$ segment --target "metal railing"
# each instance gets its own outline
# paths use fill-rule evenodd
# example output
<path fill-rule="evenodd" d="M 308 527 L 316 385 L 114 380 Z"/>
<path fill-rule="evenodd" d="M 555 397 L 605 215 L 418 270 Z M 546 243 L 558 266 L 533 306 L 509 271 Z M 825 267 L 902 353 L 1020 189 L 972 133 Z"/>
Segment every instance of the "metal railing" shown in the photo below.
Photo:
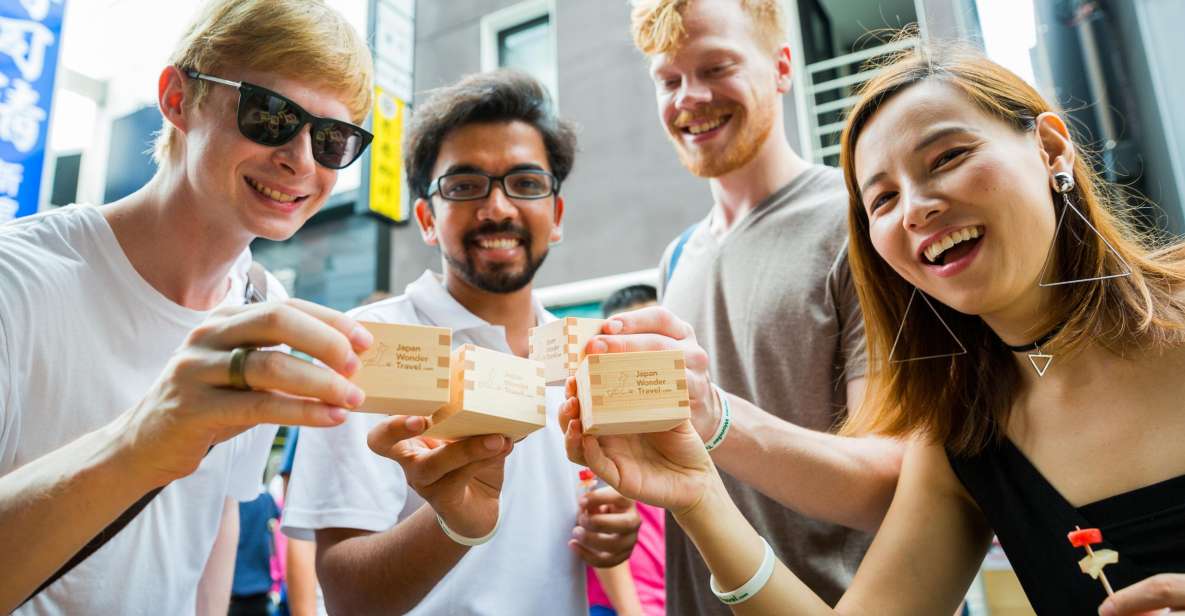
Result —
<path fill-rule="evenodd" d="M 919 43 L 918 38 L 908 38 L 864 49 L 807 65 L 806 70 L 808 114 L 814 162 L 833 165 L 837 164 L 840 148 L 839 140 L 848 112 L 858 99 L 857 92 L 860 86 L 880 73 L 880 68 L 866 68 L 870 61 L 892 53 L 915 48 Z"/>

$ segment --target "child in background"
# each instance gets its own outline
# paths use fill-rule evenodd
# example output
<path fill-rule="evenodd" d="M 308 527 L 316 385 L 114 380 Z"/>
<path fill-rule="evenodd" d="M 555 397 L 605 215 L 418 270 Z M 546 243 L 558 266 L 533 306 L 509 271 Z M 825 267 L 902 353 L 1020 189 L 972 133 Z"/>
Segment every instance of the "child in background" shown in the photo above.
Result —
<path fill-rule="evenodd" d="M 609 569 L 588 568 L 588 591 L 591 616 L 665 616 L 665 565 L 664 510 L 638 502 L 637 508 L 642 521 L 634 551 L 627 562 Z M 633 285 L 614 292 L 603 302 L 602 309 L 605 318 L 618 313 L 643 308 L 657 303 L 656 289 L 649 285 Z M 591 483 L 586 490 L 594 488 L 597 482 L 590 471 L 582 471 L 581 479 Z"/>
<path fill-rule="evenodd" d="M 274 551 L 272 532 L 281 513 L 271 495 L 262 489 L 256 499 L 239 503 L 240 529 L 228 616 L 270 616 L 274 606 L 270 594 L 273 583 L 271 561 Z"/>

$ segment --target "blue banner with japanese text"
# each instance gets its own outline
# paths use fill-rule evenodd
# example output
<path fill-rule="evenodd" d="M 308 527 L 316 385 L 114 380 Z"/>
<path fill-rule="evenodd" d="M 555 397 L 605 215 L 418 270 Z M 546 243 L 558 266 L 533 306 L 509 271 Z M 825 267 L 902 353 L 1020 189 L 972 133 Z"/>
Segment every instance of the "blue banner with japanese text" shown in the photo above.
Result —
<path fill-rule="evenodd" d="M 65 0 L 0 0 L 0 223 L 36 212 L 39 204 L 42 174 L 47 150 L 47 134 L 59 52 Z"/>

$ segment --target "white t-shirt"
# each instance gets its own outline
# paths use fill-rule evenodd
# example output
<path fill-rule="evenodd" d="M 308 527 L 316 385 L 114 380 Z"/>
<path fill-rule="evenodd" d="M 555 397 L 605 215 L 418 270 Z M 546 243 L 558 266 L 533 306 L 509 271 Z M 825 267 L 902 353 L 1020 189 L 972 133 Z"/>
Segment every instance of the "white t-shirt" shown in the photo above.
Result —
<path fill-rule="evenodd" d="M 584 562 L 567 547 L 578 513 L 579 467 L 567 460 L 557 414 L 563 398 L 561 387 L 547 387 L 547 426 L 517 443 L 507 460 L 502 496 L 502 519 L 496 535 L 489 543 L 471 549 L 410 614 L 472 616 L 541 615 L 575 616 L 588 614 Z M 379 414 L 353 413 L 343 425 L 324 429 L 302 429 L 290 483 L 283 530 L 293 537 L 311 539 L 314 529 L 347 528 L 383 532 L 410 515 L 424 502 L 409 487 L 398 463 L 372 453 L 367 445 L 367 432 L 387 417 Z M 471 343 L 509 354 L 504 327 L 492 325 L 469 312 L 454 299 L 431 272 L 427 272 L 400 296 L 351 311 L 351 317 L 366 321 L 420 324 L 453 328 L 453 345 Z M 536 312 L 540 323 L 555 319 L 536 301 Z"/>
<path fill-rule="evenodd" d="M 86 206 L 69 206 L 0 226 L 0 475 L 38 458 L 107 423 L 137 403 L 156 380 L 174 352 L 209 313 L 187 309 L 162 296 L 135 271 L 99 209 Z M 23 616 L 96 614 L 143 615 L 195 613 L 197 585 L 215 539 L 226 497 L 248 500 L 256 496 L 275 429 L 274 425 L 253 429 L 212 449 L 195 473 L 170 484 L 115 538 L 15 613 Z M 246 250 L 233 267 L 226 304 L 241 304 L 251 254 Z M 269 277 L 269 298 L 284 297 L 283 288 Z"/>

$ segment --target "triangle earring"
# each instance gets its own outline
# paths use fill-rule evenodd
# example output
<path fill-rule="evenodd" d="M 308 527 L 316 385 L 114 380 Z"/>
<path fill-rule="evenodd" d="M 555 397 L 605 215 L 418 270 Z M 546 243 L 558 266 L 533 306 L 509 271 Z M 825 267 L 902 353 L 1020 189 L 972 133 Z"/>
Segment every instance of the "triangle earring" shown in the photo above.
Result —
<path fill-rule="evenodd" d="M 1053 239 L 1049 251 L 1038 280 L 1038 287 L 1051 287 L 1100 280 L 1130 276 L 1132 271 L 1131 267 L 1111 244 L 1079 209 L 1075 207 L 1069 196 L 1076 186 L 1071 174 L 1066 172 L 1060 172 L 1054 175 L 1054 179 L 1057 185 L 1057 191 L 1062 195 L 1064 206 L 1058 220 Z M 1098 237 L 1125 268 L 1125 272 L 1094 277 L 1052 282 L 1046 282 L 1047 272 L 1051 265 L 1059 237 L 1065 224 L 1067 212 L 1072 212 Z"/>
<path fill-rule="evenodd" d="M 1129 276 L 1132 271 L 1131 267 L 1111 244 L 1079 209 L 1075 207 L 1069 195 L 1076 188 L 1072 174 L 1065 172 L 1059 172 L 1053 175 L 1057 192 L 1062 195 L 1064 206 L 1059 218 L 1046 260 L 1038 279 L 1038 287 L 1051 287 Z M 1068 211 L 1078 217 L 1104 244 L 1125 268 L 1125 272 L 1094 277 L 1052 282 L 1045 281 L 1047 272 L 1052 262 L 1059 235 L 1062 233 Z M 1012 351 L 1018 353 L 1026 353 L 1031 365 L 1039 377 L 1043 377 L 1053 362 L 1054 356 L 1043 351 L 1042 347 L 1055 337 L 1065 323 L 1061 323 L 1034 342 L 1023 345 L 1005 345 Z"/>
<path fill-rule="evenodd" d="M 901 363 L 931 359 L 958 356 L 968 354 L 965 347 L 946 323 L 930 301 L 927 295 L 914 287 L 901 321 L 890 352 L 889 363 Z M 897 348 L 904 330 L 904 326 L 917 297 L 919 295 L 960 350 L 956 352 L 932 354 L 911 358 L 895 358 Z"/>

